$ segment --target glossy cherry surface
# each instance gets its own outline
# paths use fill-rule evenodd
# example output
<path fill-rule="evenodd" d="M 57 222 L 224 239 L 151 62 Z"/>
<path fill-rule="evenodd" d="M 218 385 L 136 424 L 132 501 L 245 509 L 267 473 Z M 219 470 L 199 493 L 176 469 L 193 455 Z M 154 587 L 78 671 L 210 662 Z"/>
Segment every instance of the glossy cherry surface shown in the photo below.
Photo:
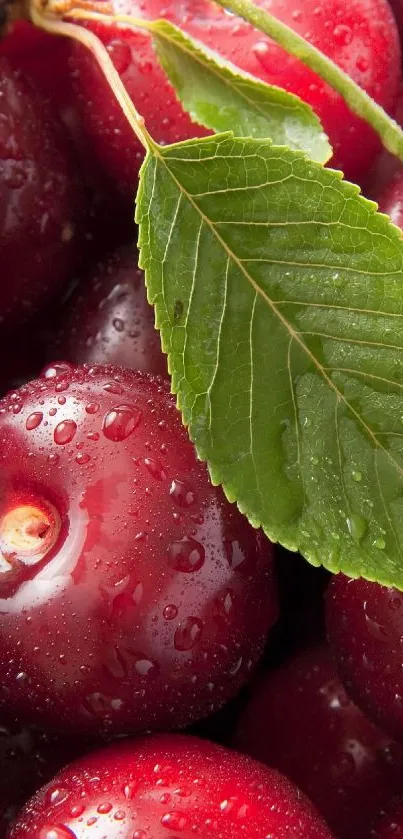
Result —
<path fill-rule="evenodd" d="M 71 302 L 69 313 L 64 319 L 63 328 L 57 348 L 58 355 L 75 363 L 112 363 L 132 369 L 161 374 L 167 374 L 166 358 L 162 352 L 159 335 L 154 326 L 154 311 L 147 301 L 144 274 L 138 266 L 138 253 L 134 245 L 118 249 L 97 266 L 88 280 L 80 285 L 78 292 Z"/>
<path fill-rule="evenodd" d="M 0 328 L 21 323 L 32 313 L 58 294 L 71 277 L 80 255 L 84 200 L 77 174 L 77 165 L 60 125 L 44 99 L 21 74 L 14 70 L 5 58 L 0 58 L 0 257 L 1 273 L 0 296 Z"/>
<path fill-rule="evenodd" d="M 350 179 L 359 179 L 369 168 L 381 145 L 370 128 L 351 113 L 340 97 L 312 72 L 266 37 L 236 17 L 227 14 L 209 0 L 114 0 L 113 7 L 116 11 L 136 17 L 167 18 L 247 72 L 297 94 L 316 110 L 336 152 L 330 164 L 343 169 Z M 397 27 L 387 0 L 305 0 L 304 4 L 285 0 L 259 0 L 258 4 L 287 24 L 330 57 L 386 109 L 393 109 L 397 97 L 400 74 L 400 49 Z M 117 70 L 155 140 L 164 144 L 206 134 L 206 130 L 194 124 L 181 108 L 172 89 L 158 63 L 149 36 L 134 28 L 125 31 L 91 22 L 90 26 L 106 45 Z M 92 57 L 80 44 L 73 47 L 71 60 L 85 128 L 91 138 L 92 148 L 124 192 L 133 193 L 143 153 Z"/>
<path fill-rule="evenodd" d="M 226 501 L 221 490 L 211 486 L 205 465 L 197 460 L 165 380 L 113 367 L 73 368 L 63 362 L 47 369 L 44 376 L 0 401 L 0 536 L 2 552 L 0 570 L 0 705 L 13 707 L 14 713 L 56 727 L 80 731 L 134 731 L 184 725 L 222 705 L 248 678 L 278 612 L 270 543 Z"/>
<path fill-rule="evenodd" d="M 253 757 L 279 770 L 297 784 L 311 799 L 340 839 L 367 839 L 370 826 L 379 809 L 394 792 L 400 790 L 403 773 L 403 748 L 374 726 L 348 697 L 338 676 L 329 651 L 324 645 L 300 653 L 276 671 L 267 673 L 256 686 L 249 703 L 239 721 L 234 741 L 236 746 Z"/>
<path fill-rule="evenodd" d="M 403 593 L 362 579 L 350 580 L 342 574 L 333 577 L 327 593 L 326 615 L 328 634 L 337 662 L 338 668 L 348 691 L 360 707 L 394 737 L 403 741 Z"/>
<path fill-rule="evenodd" d="M 307 799 L 284 777 L 244 756 L 196 738 L 176 735 L 164 735 L 120 744 L 89 755 L 64 770 L 28 804 L 10 832 L 10 839 L 127 839 L 232 839 L 244 836 L 250 839 L 331 839 L 330 832 Z"/>

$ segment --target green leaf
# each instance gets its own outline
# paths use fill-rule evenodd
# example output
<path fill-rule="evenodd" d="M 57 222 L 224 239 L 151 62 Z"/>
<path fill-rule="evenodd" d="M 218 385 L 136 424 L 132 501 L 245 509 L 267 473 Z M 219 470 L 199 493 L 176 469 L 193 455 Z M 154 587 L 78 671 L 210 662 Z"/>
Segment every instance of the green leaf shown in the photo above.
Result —
<path fill-rule="evenodd" d="M 311 158 L 319 162 L 326 163 L 332 155 L 332 150 L 318 118 L 311 108 L 296 96 L 277 87 L 268 85 L 241 71 L 205 46 L 186 35 L 177 27 L 165 20 L 159 20 L 154 22 L 147 22 L 146 28 L 152 32 L 154 44 L 158 57 L 181 101 L 193 120 L 217 132 L 232 130 L 237 136 L 269 138 L 278 145 L 285 145 L 291 148 L 306 151 Z"/>
<path fill-rule="evenodd" d="M 388 115 L 382 107 L 344 71 L 309 41 L 263 8 L 250 0 L 214 0 L 219 6 L 239 16 L 283 47 L 287 53 L 299 59 L 335 90 L 339 92 L 352 111 L 370 124 L 378 134 L 386 149 L 403 161 L 403 131 L 400 125 Z"/>
<path fill-rule="evenodd" d="M 262 525 L 269 537 L 293 550 L 300 550 L 313 564 L 403 588 L 403 244 L 399 230 L 339 174 L 307 160 L 304 155 L 254 139 L 235 139 L 228 134 L 152 150 L 143 166 L 137 209 L 140 232 L 141 260 L 172 377 L 172 387 L 200 457 L 208 462 L 213 483 L 222 483 L 229 500 L 235 500 L 254 525 Z"/>

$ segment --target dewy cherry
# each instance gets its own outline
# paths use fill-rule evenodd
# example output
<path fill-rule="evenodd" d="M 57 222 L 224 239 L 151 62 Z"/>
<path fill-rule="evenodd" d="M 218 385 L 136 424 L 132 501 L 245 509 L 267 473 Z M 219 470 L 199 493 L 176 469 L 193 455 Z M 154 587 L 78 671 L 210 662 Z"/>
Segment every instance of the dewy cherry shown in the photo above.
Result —
<path fill-rule="evenodd" d="M 221 706 L 249 678 L 278 612 L 270 544 L 209 481 L 207 469 L 196 457 L 165 380 L 113 367 L 74 368 L 63 362 L 48 368 L 42 377 L 0 401 L 0 666 L 2 671 L 0 705 L 27 719 L 74 731 L 126 732 L 184 725 Z"/>
<path fill-rule="evenodd" d="M 268 671 L 256 686 L 249 703 L 239 721 L 234 742 L 242 751 L 280 771 L 296 783 L 312 800 L 340 839 L 368 839 L 369 831 L 375 816 L 393 793 L 402 790 L 403 760 L 403 748 L 374 726 L 348 697 L 338 676 L 329 651 L 324 645 L 303 651 L 275 671 Z"/>
<path fill-rule="evenodd" d="M 393 588 L 388 588 L 361 579 L 351 580 L 341 574 L 333 577 L 327 593 L 326 615 L 329 638 L 336 657 L 339 671 L 350 695 L 364 711 L 396 739 L 403 740 L 403 593 Z"/>
<path fill-rule="evenodd" d="M 331 839 L 330 831 L 309 802 L 284 776 L 244 756 L 196 738 L 177 735 L 161 736 L 122 743 L 94 753 L 76 762 L 61 772 L 28 803 L 10 831 L 9 839 L 114 839 L 219 839 L 233 839 L 241 836 L 254 839 Z"/>
<path fill-rule="evenodd" d="M 138 267 L 138 254 L 135 246 L 126 246 L 118 249 L 98 265 L 87 282 L 80 285 L 76 297 L 71 301 L 69 313 L 65 317 L 62 331 L 57 344 L 57 354 L 75 363 L 113 363 L 127 368 L 162 374 L 168 373 L 166 359 L 161 350 L 159 335 L 154 326 L 154 311 L 147 301 L 144 274 Z"/>
<path fill-rule="evenodd" d="M 84 200 L 77 173 L 77 164 L 60 126 L 46 102 L 23 75 L 12 69 L 6 58 L 0 58 L 0 257 L 1 273 L 0 296 L 0 330 L 22 322 L 37 309 L 56 296 L 71 277 L 80 255 Z"/>
<path fill-rule="evenodd" d="M 342 99 L 311 71 L 264 36 L 238 18 L 227 14 L 209 0 L 114 0 L 112 7 L 116 12 L 150 19 L 167 18 L 244 70 L 261 79 L 295 93 L 312 106 L 320 117 L 334 149 L 331 165 L 341 168 L 349 179 L 360 179 L 368 170 L 381 144 L 369 127 L 351 113 Z M 307 0 L 303 3 L 287 0 L 259 0 L 258 4 L 287 24 L 330 57 L 387 110 L 393 109 L 397 98 L 400 75 L 400 51 L 397 27 L 387 0 L 362 0 L 353 4 L 347 0 Z M 164 144 L 206 134 L 205 129 L 195 125 L 181 107 L 157 60 L 149 35 L 135 28 L 123 30 L 91 21 L 88 25 L 104 43 L 128 91 L 154 139 Z M 85 129 L 90 137 L 93 150 L 125 193 L 133 194 L 143 153 L 92 56 L 81 44 L 75 44 L 72 51 L 72 66 Z"/>

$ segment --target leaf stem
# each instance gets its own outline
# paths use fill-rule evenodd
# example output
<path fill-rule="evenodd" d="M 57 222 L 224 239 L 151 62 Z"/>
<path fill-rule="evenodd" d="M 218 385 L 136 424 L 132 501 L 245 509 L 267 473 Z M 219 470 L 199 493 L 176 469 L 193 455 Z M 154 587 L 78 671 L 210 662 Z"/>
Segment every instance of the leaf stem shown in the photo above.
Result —
<path fill-rule="evenodd" d="M 110 58 L 108 53 L 104 46 L 95 34 L 81 26 L 48 16 L 33 4 L 30 10 L 30 16 L 33 23 L 38 27 L 53 34 L 69 37 L 81 43 L 91 51 L 101 69 L 133 131 L 147 152 L 153 149 L 155 145 L 145 126 L 143 117 L 139 114 Z"/>
<path fill-rule="evenodd" d="M 317 74 L 334 89 L 341 94 L 352 111 L 371 125 L 380 137 L 386 149 L 403 161 L 403 131 L 397 123 L 367 93 L 330 59 L 305 39 L 285 24 L 264 10 L 258 7 L 250 0 L 214 0 L 219 6 L 234 13 L 274 40 L 288 52 L 296 57 Z"/>

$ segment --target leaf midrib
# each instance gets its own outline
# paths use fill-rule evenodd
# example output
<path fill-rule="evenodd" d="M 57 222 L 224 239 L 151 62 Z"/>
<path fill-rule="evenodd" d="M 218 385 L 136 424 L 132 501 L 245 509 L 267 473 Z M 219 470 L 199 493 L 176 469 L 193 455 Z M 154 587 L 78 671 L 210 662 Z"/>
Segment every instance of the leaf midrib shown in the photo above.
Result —
<path fill-rule="evenodd" d="M 339 390 L 317 359 L 289 322 L 279 311 L 274 302 L 257 283 L 245 268 L 243 263 L 229 247 L 216 229 L 213 222 L 208 218 L 177 178 L 169 167 L 167 160 L 163 153 L 163 149 L 154 143 L 150 150 L 151 154 L 162 163 L 173 181 L 179 190 L 187 199 L 192 207 L 199 215 L 202 221 L 210 230 L 228 256 L 241 272 L 249 283 L 267 304 L 273 313 L 278 319 L 290 336 L 302 349 L 335 395 L 337 400 L 345 405 L 373 443 L 375 447 L 382 451 L 397 470 L 399 475 L 403 477 L 403 469 L 390 453 L 378 440 L 374 433 L 344 395 Z M 302 470 L 300 465 L 301 480 L 302 478 Z"/>

